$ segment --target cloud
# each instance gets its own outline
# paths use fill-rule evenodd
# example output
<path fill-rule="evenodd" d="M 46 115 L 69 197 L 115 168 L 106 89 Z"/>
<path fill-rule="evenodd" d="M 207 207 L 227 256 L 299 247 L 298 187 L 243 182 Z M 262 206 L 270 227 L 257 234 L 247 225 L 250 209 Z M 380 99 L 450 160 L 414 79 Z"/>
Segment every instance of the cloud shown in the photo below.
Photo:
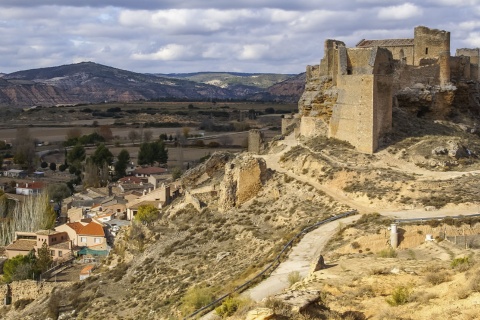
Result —
<path fill-rule="evenodd" d="M 401 5 L 381 8 L 378 13 L 378 18 L 382 20 L 387 20 L 391 19 L 396 20 L 405 20 L 414 17 L 421 16 L 423 12 L 422 8 L 410 3 L 406 3 Z"/>
<path fill-rule="evenodd" d="M 190 47 L 182 45 L 176 44 L 169 44 L 161 48 L 157 51 L 152 53 L 136 53 L 132 54 L 131 58 L 138 60 L 156 60 L 171 61 L 175 61 L 187 59 L 190 59 L 195 56 Z"/>
<path fill-rule="evenodd" d="M 400 0 L 339 0 L 331 2 L 320 0 L 239 0 L 235 1 L 215 0 L 162 0 L 107 0 L 103 1 L 93 0 L 69 1 L 67 7 L 64 0 L 1 0 L 0 5 L 0 72 L 13 72 L 19 70 L 73 63 L 84 59 L 124 69 L 140 72 L 188 72 L 212 70 L 217 71 L 233 70 L 247 72 L 278 72 L 293 73 L 304 72 L 306 64 L 317 64 L 323 55 L 323 41 L 328 38 L 344 41 L 349 46 L 353 46 L 362 38 L 376 39 L 413 37 L 413 28 L 418 25 L 451 31 L 452 53 L 458 47 L 477 47 L 480 30 L 480 16 L 479 1 L 467 0 L 409 0 L 408 4 Z"/>

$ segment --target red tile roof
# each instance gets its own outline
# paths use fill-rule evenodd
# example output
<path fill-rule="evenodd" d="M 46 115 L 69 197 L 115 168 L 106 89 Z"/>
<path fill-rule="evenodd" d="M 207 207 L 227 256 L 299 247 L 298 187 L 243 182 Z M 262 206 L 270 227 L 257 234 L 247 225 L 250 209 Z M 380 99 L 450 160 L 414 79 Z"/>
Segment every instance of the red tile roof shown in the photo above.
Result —
<path fill-rule="evenodd" d="M 134 176 L 127 176 L 129 177 L 124 177 L 118 180 L 121 183 L 131 183 L 138 184 L 142 182 L 142 179 L 139 178 Z"/>
<path fill-rule="evenodd" d="M 92 271 L 94 267 L 94 265 L 87 265 L 87 266 L 83 268 L 80 272 L 80 274 L 90 274 L 91 270 Z"/>
<path fill-rule="evenodd" d="M 35 189 L 43 189 L 44 187 L 44 183 L 40 181 L 35 181 L 37 182 L 18 183 L 18 188 Z"/>
<path fill-rule="evenodd" d="M 78 235 L 101 236 L 105 236 L 105 234 L 103 228 L 100 224 L 93 222 L 87 223 L 89 224 L 83 225 L 79 222 L 76 222 L 72 223 L 68 223 L 67 225 L 74 230 L 77 234 Z"/>

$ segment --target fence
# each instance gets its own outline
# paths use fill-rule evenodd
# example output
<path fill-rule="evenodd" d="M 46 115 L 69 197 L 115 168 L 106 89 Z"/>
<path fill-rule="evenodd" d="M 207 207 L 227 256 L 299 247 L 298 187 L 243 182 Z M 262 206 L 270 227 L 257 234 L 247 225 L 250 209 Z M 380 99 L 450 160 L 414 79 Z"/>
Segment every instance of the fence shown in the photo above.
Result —
<path fill-rule="evenodd" d="M 197 310 L 184 318 L 187 319 L 195 316 L 203 311 L 207 310 L 222 302 L 226 298 L 237 292 L 241 292 L 246 289 L 257 280 L 261 277 L 268 272 L 273 272 L 277 268 L 280 263 L 281 256 L 294 244 L 295 240 L 299 238 L 305 234 L 315 229 L 321 225 L 349 216 L 357 213 L 357 210 L 352 210 L 329 218 L 318 222 L 312 225 L 305 228 L 294 236 L 283 248 L 273 261 L 263 270 L 254 277 L 241 285 L 236 287 L 233 291 L 227 293 L 205 306 Z"/>
<path fill-rule="evenodd" d="M 75 258 L 74 257 L 70 257 L 69 259 L 64 261 L 60 263 L 55 265 L 40 275 L 40 281 L 48 279 L 52 276 L 54 272 L 67 265 L 72 263 L 73 262 Z"/>

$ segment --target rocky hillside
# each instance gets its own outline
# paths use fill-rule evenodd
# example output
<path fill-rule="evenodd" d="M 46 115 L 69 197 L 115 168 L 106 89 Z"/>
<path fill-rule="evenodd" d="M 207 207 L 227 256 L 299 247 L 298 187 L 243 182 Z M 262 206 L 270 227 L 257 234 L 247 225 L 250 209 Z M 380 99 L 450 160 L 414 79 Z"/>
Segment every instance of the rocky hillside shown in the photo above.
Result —
<path fill-rule="evenodd" d="M 0 307 L 0 317 L 7 319 L 35 319 L 56 318 L 60 312 L 63 318 L 90 319 L 177 319 L 187 315 L 207 302 L 226 293 L 251 278 L 271 262 L 293 235 L 307 225 L 353 208 L 363 213 L 380 213 L 362 218 L 352 226 L 337 222 L 333 226 L 338 231 L 326 248 L 312 247 L 310 255 L 324 254 L 327 269 L 313 271 L 303 280 L 294 274 L 283 282 L 299 282 L 291 288 L 295 292 L 278 295 L 264 302 L 253 301 L 245 297 L 233 297 L 238 308 L 230 319 L 260 319 L 248 315 L 265 313 L 270 319 L 432 319 L 440 315 L 461 319 L 477 319 L 478 313 L 475 302 L 479 297 L 477 266 L 473 263 L 478 251 L 458 249 L 440 241 L 441 232 L 458 236 L 479 233 L 474 220 L 467 220 L 457 223 L 448 218 L 443 225 L 402 226 L 399 250 L 391 252 L 385 237 L 392 217 L 408 217 L 467 214 L 478 210 L 479 197 L 477 176 L 480 172 L 480 140 L 473 122 L 457 123 L 412 117 L 407 110 L 396 108 L 394 114 L 394 129 L 384 140 L 381 150 L 373 155 L 360 154 L 347 143 L 325 138 L 298 140 L 292 135 L 272 142 L 263 155 L 217 153 L 204 163 L 186 172 L 182 179 L 184 195 L 163 211 L 160 219 L 150 226 L 136 225 L 123 229 L 111 254 L 88 280 L 60 286 L 53 291 L 45 286 L 34 295 L 16 296 L 22 303 Z M 309 303 L 292 311 L 292 296 L 303 296 Z M 427 233 L 439 238 L 435 242 L 424 243 Z"/>
<path fill-rule="evenodd" d="M 269 85 L 286 79 L 289 75 L 248 75 L 241 76 L 218 74 L 216 78 L 203 76 L 160 76 L 136 73 L 89 62 L 83 62 L 69 65 L 21 71 L 3 75 L 0 84 L 0 106 L 29 107 L 35 105 L 48 106 L 62 104 L 93 103 L 108 101 L 129 101 L 167 99 L 201 100 L 208 99 L 248 99 L 252 95 L 267 89 Z M 271 100 L 277 97 L 273 95 Z"/>

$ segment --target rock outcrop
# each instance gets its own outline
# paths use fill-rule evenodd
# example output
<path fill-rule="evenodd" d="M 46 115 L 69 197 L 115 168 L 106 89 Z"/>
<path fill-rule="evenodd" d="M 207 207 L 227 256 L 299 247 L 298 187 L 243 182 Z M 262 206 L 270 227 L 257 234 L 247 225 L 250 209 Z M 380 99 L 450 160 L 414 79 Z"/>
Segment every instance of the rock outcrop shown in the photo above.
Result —
<path fill-rule="evenodd" d="M 219 207 L 220 211 L 225 211 L 231 208 L 236 207 L 247 201 L 256 195 L 267 179 L 267 169 L 265 161 L 260 158 L 256 158 L 249 154 L 242 154 L 230 162 L 225 165 L 225 173 L 224 178 L 220 186 L 220 190 Z"/>

